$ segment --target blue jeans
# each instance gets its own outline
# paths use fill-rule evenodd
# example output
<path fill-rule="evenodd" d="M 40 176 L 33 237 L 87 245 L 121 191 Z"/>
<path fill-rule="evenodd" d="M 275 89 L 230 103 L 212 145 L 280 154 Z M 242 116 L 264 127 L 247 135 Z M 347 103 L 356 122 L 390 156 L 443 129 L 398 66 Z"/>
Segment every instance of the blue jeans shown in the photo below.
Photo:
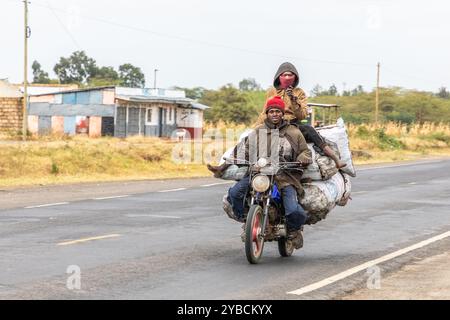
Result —
<path fill-rule="evenodd" d="M 289 185 L 281 190 L 281 194 L 283 202 L 287 224 L 288 231 L 292 231 L 299 230 L 306 221 L 307 217 L 307 213 L 299 203 L 297 196 L 297 191 L 293 186 Z"/>
<path fill-rule="evenodd" d="M 233 209 L 234 214 L 240 221 L 243 217 L 244 213 L 244 199 L 250 185 L 250 177 L 246 176 L 235 184 L 234 186 L 229 189 L 228 196 L 228 200 L 231 204 Z"/>
<path fill-rule="evenodd" d="M 305 222 L 307 218 L 307 213 L 298 202 L 296 189 L 292 186 L 287 186 L 281 190 L 281 195 L 284 205 L 288 231 L 299 230 Z M 228 196 L 228 200 L 232 206 L 234 214 L 238 219 L 242 219 L 244 214 L 244 199 L 250 185 L 249 175 L 236 183 L 233 187 L 229 189 Z"/>

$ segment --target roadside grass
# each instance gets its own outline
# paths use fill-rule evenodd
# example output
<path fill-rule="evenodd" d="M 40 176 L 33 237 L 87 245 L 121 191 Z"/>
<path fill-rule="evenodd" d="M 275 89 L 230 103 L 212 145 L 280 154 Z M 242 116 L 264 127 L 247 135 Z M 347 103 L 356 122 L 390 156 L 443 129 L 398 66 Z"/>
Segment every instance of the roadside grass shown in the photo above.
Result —
<path fill-rule="evenodd" d="M 217 125 L 206 124 L 205 129 L 207 135 L 203 141 L 180 143 L 174 141 L 147 137 L 134 137 L 123 139 L 108 137 L 93 139 L 80 136 L 71 137 L 65 136 L 54 136 L 33 137 L 25 142 L 10 140 L 0 140 L 0 187 L 5 187 L 109 181 L 199 177 L 212 176 L 206 168 L 206 163 L 216 163 L 223 151 L 232 146 L 241 133 L 245 131 L 246 126 L 221 123 Z M 446 124 L 435 124 L 431 123 L 408 125 L 393 123 L 386 123 L 377 125 L 347 125 L 354 164 L 364 164 L 399 161 L 439 156 L 450 156 L 450 126 Z M 212 131 L 219 131 L 224 138 L 228 135 L 234 131 L 234 140 L 224 143 L 211 137 Z M 179 159 L 178 163 L 172 159 Z"/>

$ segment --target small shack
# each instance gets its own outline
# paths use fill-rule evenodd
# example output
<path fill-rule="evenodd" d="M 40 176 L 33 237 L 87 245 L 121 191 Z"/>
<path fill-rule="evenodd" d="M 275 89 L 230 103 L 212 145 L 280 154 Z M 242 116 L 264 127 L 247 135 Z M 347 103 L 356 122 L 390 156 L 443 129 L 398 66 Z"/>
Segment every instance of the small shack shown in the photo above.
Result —
<path fill-rule="evenodd" d="M 160 137 L 170 137 L 182 130 L 189 137 L 201 137 L 203 125 L 203 111 L 208 107 L 185 97 L 184 91 L 178 90 L 135 88 L 112 86 L 81 89 L 45 94 L 34 95 L 30 97 L 28 124 L 31 132 L 37 134 L 55 133 L 78 134 L 85 134 L 91 137 L 106 136 L 126 137 L 136 135 Z"/>

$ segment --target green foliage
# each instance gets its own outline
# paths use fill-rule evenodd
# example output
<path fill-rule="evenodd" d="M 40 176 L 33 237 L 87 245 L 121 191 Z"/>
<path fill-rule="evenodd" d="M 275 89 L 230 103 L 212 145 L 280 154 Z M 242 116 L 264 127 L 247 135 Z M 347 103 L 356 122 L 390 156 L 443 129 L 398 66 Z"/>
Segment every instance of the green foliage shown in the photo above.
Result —
<path fill-rule="evenodd" d="M 256 81 L 254 78 L 246 78 L 239 82 L 239 89 L 242 91 L 261 91 L 261 87 Z"/>
<path fill-rule="evenodd" d="M 206 121 L 216 123 L 220 121 L 242 124 L 242 123 L 249 124 L 257 118 L 261 106 L 255 104 L 261 100 L 260 95 L 264 96 L 264 92 L 260 91 L 250 92 L 241 91 L 229 84 L 222 87 L 218 90 L 206 90 L 203 96 L 200 100 L 200 103 L 210 106 L 210 109 L 206 110 L 204 116 Z"/>
<path fill-rule="evenodd" d="M 87 56 L 84 51 L 75 51 L 69 58 L 61 57 L 58 63 L 54 66 L 54 71 L 59 79 L 60 83 L 67 84 L 77 84 L 91 86 L 119 85 L 129 87 L 145 87 L 145 76 L 140 68 L 134 66 L 128 63 L 119 66 L 118 72 L 112 67 L 98 67 L 95 60 Z M 40 65 L 36 64 L 37 75 L 39 75 Z"/>
<path fill-rule="evenodd" d="M 141 88 L 145 87 L 145 76 L 139 67 L 136 67 L 131 64 L 127 63 L 120 66 L 119 67 L 119 77 L 121 81 L 120 83 L 122 86 L 131 87 L 137 87 Z"/>
<path fill-rule="evenodd" d="M 171 87 L 175 90 L 183 90 L 185 93 L 186 97 L 191 99 L 198 100 L 202 98 L 205 92 L 205 88 L 202 87 L 186 88 L 175 86 L 173 87 Z"/>
<path fill-rule="evenodd" d="M 377 129 L 374 133 L 376 138 L 378 141 L 378 146 L 381 150 L 398 149 L 402 149 L 405 147 L 403 143 L 396 138 L 385 133 L 384 129 Z"/>
<path fill-rule="evenodd" d="M 59 173 L 59 168 L 56 163 L 52 163 L 51 168 L 51 174 L 56 175 Z"/>
<path fill-rule="evenodd" d="M 450 99 L 450 92 L 446 90 L 448 89 L 445 87 L 441 87 L 436 95 L 441 98 L 446 99 Z"/>
<path fill-rule="evenodd" d="M 426 140 L 434 140 L 441 141 L 447 144 L 448 145 L 450 145 L 450 136 L 443 132 L 435 132 L 430 134 L 421 136 L 420 138 Z"/>
<path fill-rule="evenodd" d="M 370 134 L 370 132 L 367 128 L 366 126 L 359 126 L 355 133 L 357 137 L 365 139 L 365 138 L 369 138 Z"/>
<path fill-rule="evenodd" d="M 392 88 L 380 88 L 380 103 L 379 118 L 380 122 L 391 121 L 409 124 L 413 123 L 436 122 L 450 122 L 450 99 L 443 99 L 438 97 L 433 93 L 414 90 L 405 90 L 401 88 L 394 87 Z M 352 95 L 337 96 L 322 95 L 308 99 L 310 102 L 323 103 L 334 103 L 341 106 L 340 113 L 343 118 L 348 122 L 357 124 L 374 122 L 375 116 L 375 92 L 364 92 L 361 88 L 357 88 L 352 91 Z"/>
<path fill-rule="evenodd" d="M 54 67 L 54 71 L 62 84 L 78 83 L 83 84 L 88 83 L 89 79 L 95 76 L 96 72 L 98 69 L 96 63 L 94 59 L 88 57 L 84 51 L 75 51 L 69 58 L 61 57 L 58 63 Z"/>
<path fill-rule="evenodd" d="M 39 62 L 35 60 L 32 65 L 33 75 L 33 83 L 47 84 L 51 82 L 51 80 L 49 77 L 48 73 L 42 70 Z"/>

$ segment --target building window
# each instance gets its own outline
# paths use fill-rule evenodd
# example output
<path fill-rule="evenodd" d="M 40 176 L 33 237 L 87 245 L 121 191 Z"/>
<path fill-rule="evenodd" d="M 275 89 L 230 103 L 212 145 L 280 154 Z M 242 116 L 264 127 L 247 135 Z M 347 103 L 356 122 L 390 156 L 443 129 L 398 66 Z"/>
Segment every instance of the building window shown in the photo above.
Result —
<path fill-rule="evenodd" d="M 146 125 L 154 125 L 158 124 L 156 123 L 157 119 L 156 120 L 155 110 L 152 108 L 147 108 L 146 111 Z"/>

